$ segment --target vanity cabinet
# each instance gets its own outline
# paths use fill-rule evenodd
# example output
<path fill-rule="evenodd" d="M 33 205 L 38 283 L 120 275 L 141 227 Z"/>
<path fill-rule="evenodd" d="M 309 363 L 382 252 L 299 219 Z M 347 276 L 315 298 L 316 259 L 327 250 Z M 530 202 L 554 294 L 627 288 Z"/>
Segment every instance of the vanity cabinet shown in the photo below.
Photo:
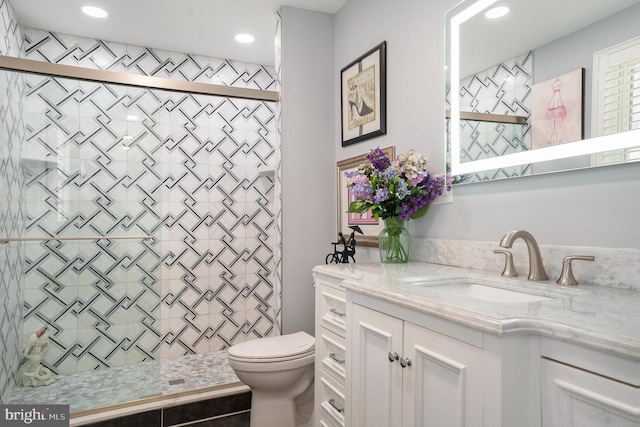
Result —
<path fill-rule="evenodd" d="M 316 426 L 323 426 L 338 427 L 345 426 L 346 404 L 345 377 L 346 373 L 346 301 L 345 290 L 339 287 L 340 280 L 332 277 L 314 274 L 315 292 L 315 336 L 316 346 L 315 350 L 314 417 Z"/>
<path fill-rule="evenodd" d="M 390 299 L 384 299 L 351 290 L 347 286 L 346 375 L 346 423 L 351 427 L 401 426 L 452 427 L 540 427 L 538 363 L 540 359 L 538 338 L 526 335 L 498 336 L 418 310 L 411 309 Z"/>
<path fill-rule="evenodd" d="M 544 357 L 541 365 L 542 423 L 543 427 L 603 427 L 608 426 L 623 427 L 640 426 L 640 391 L 638 379 L 639 374 L 637 363 L 617 356 L 609 355 L 551 340 L 543 339 L 542 353 Z"/>
<path fill-rule="evenodd" d="M 483 426 L 483 398 L 482 349 L 420 326 L 354 303 L 351 311 L 350 356 L 352 361 L 351 390 L 351 425 L 372 427 L 401 426 Z"/>
<path fill-rule="evenodd" d="M 575 427 L 640 427 L 640 361 L 636 326 L 627 327 L 615 306 L 631 321 L 636 312 L 637 301 L 627 302 L 634 295 L 627 291 L 591 289 L 586 292 L 562 289 L 553 300 L 506 304 L 456 296 L 415 287 L 413 277 L 429 277 L 431 287 L 461 274 L 442 267 L 417 265 L 380 267 L 373 264 L 351 268 L 320 266 L 313 270 L 316 286 L 316 426 L 383 427 L 421 426 L 442 427 Z"/>

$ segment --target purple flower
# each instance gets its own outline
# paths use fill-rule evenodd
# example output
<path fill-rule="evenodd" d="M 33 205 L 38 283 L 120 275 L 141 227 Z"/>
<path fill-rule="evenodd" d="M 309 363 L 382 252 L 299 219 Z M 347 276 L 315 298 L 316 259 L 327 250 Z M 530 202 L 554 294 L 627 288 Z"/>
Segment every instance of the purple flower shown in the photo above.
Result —
<path fill-rule="evenodd" d="M 396 185 L 395 191 L 396 195 L 399 200 L 403 200 L 409 193 L 408 188 L 408 186 L 405 180 L 400 179 Z"/>
<path fill-rule="evenodd" d="M 357 171 L 348 171 L 344 173 L 344 174 L 347 179 L 348 185 L 351 185 L 367 183 L 369 182 L 369 178 L 364 174 L 362 172 L 355 170 Z"/>
<path fill-rule="evenodd" d="M 351 194 L 357 199 L 373 201 L 373 189 L 370 183 L 359 183 L 354 185 L 351 189 Z"/>
<path fill-rule="evenodd" d="M 381 149 L 378 146 L 376 149 L 372 149 L 370 153 L 366 156 L 376 171 L 382 172 L 386 169 L 391 165 L 391 161 Z"/>
<path fill-rule="evenodd" d="M 381 177 L 386 180 L 391 180 L 397 176 L 397 171 L 394 166 L 389 166 L 382 172 Z"/>
<path fill-rule="evenodd" d="M 433 201 L 437 196 L 441 196 L 446 185 L 448 191 L 450 190 L 450 186 L 445 178 L 441 176 L 432 180 L 428 182 L 424 188 L 425 192 L 427 192 L 430 196 L 430 200 Z"/>
<path fill-rule="evenodd" d="M 411 150 L 391 161 L 380 147 L 371 150 L 367 157 L 368 162 L 362 163 L 353 170 L 345 172 L 346 182 L 354 201 L 349 205 L 350 212 L 362 213 L 371 210 L 377 218 L 397 218 L 403 221 L 412 217 L 417 218 L 425 214 L 428 205 L 445 191 L 450 189 L 452 180 L 450 175 L 432 179 L 427 169 L 427 159 L 419 153 Z"/>
<path fill-rule="evenodd" d="M 382 187 L 384 188 L 378 188 L 376 191 L 374 198 L 374 203 L 380 203 L 386 201 L 389 197 L 389 193 L 387 187 Z"/>
<path fill-rule="evenodd" d="M 398 219 L 403 220 L 408 220 L 415 213 L 426 205 L 432 200 L 429 194 L 418 194 L 409 198 L 407 202 L 403 203 L 401 207 L 401 212 L 398 216 Z"/>

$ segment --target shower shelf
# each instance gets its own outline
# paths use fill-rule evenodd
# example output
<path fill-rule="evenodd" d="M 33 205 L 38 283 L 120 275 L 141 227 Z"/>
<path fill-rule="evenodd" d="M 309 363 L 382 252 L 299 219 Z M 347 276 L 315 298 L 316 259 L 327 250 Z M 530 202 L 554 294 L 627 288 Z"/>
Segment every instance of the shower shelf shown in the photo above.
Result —
<path fill-rule="evenodd" d="M 259 170 L 259 175 L 262 176 L 271 176 L 271 177 L 275 175 L 275 168 L 273 167 L 265 166 L 261 166 L 257 169 Z"/>
<path fill-rule="evenodd" d="M 59 163 L 57 157 L 37 156 L 32 155 L 25 153 L 21 153 L 21 157 L 22 161 L 26 166 L 33 167 L 38 167 L 51 168 L 56 167 Z"/>
<path fill-rule="evenodd" d="M 0 244 L 6 244 L 10 242 L 19 242 L 42 241 L 50 241 L 54 240 L 63 241 L 80 240 L 84 241 L 91 240 L 144 240 L 148 240 L 153 239 L 153 236 L 147 235 L 141 235 L 137 236 L 98 236 L 76 237 L 42 237 L 20 238 L 0 238 Z"/>

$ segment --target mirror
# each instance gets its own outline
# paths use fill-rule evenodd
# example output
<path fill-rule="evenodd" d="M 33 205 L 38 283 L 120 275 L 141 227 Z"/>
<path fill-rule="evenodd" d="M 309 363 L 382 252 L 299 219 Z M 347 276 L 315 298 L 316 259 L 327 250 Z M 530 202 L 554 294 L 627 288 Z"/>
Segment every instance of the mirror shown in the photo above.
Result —
<path fill-rule="evenodd" d="M 593 2 L 577 0 L 466 0 L 446 13 L 447 121 L 447 154 L 451 173 L 471 182 L 640 160 L 640 85 L 633 82 L 640 80 L 640 0 L 612 0 Z M 623 67 L 627 74 L 626 93 L 613 99 L 610 86 L 597 83 L 620 74 Z M 506 7 L 509 11 L 506 15 L 493 19 L 486 18 L 485 12 L 498 7 Z"/>

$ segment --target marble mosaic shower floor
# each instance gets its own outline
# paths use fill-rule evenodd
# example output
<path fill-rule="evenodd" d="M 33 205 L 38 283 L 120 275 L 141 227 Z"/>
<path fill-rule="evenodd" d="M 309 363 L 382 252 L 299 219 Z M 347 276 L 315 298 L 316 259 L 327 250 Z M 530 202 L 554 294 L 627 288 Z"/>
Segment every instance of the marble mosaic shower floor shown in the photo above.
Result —
<path fill-rule="evenodd" d="M 233 370 L 228 364 L 226 350 L 212 353 L 192 355 L 168 360 L 145 362 L 138 364 L 92 371 L 57 377 L 53 384 L 41 387 L 20 387 L 15 389 L 7 399 L 6 403 L 70 404 L 70 413 L 99 408 L 150 397 L 179 393 L 233 383 L 239 381 Z"/>

